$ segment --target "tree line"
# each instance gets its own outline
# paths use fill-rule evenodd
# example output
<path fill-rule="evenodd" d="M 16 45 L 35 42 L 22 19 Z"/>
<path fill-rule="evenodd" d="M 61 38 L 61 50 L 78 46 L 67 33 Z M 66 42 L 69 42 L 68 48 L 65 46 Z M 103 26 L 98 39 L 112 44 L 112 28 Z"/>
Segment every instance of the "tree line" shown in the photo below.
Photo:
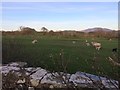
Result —
<path fill-rule="evenodd" d="M 11 35 L 9 34 L 14 35 L 19 35 L 17 34 L 24 35 L 29 35 L 39 33 L 43 35 L 55 35 L 59 36 L 57 35 L 65 36 L 80 37 L 80 36 L 83 37 L 97 37 L 97 38 L 101 37 L 110 39 L 111 38 L 118 38 L 120 35 L 120 30 L 116 31 L 115 30 L 113 31 L 108 32 L 102 31 L 98 31 L 100 30 L 93 32 L 88 32 L 88 33 L 80 31 L 70 30 L 59 31 L 49 30 L 45 27 L 43 27 L 39 30 L 41 31 L 36 31 L 35 29 L 28 27 L 20 26 L 19 30 L 15 31 L 2 31 L 3 36 L 4 35 L 8 34 Z"/>

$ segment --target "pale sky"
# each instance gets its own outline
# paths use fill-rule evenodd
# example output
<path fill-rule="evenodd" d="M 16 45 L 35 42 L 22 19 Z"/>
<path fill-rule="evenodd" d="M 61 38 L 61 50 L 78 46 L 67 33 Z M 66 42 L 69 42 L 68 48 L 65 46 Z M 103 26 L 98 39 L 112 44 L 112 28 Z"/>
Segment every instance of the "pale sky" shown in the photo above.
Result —
<path fill-rule="evenodd" d="M 49 29 L 50 30 L 81 30 L 89 28 L 100 27 L 112 29 L 117 30 L 118 28 L 118 3 L 116 2 L 3 2 L 2 5 L 2 7 L 0 7 L 1 13 L 0 11 L 0 15 L 2 15 L 2 29 L 5 30 L 18 30 L 20 26 L 27 26 L 35 29 L 38 31 L 40 31 L 41 27 L 45 27 Z"/>

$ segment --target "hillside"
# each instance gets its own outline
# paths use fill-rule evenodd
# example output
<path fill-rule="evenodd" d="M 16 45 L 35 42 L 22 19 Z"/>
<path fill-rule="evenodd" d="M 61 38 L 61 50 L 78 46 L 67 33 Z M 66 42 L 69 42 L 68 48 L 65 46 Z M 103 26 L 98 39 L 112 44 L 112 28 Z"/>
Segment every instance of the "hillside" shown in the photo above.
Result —
<path fill-rule="evenodd" d="M 95 27 L 97 28 L 89 28 L 81 31 L 87 33 L 92 32 L 96 32 L 100 31 L 105 32 L 112 32 L 113 30 L 105 28 Z"/>

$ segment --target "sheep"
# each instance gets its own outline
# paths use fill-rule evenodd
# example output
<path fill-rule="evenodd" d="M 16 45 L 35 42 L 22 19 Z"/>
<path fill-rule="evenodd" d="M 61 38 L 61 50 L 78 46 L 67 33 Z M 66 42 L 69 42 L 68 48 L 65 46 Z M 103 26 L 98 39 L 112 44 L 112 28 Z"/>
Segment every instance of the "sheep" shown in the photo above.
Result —
<path fill-rule="evenodd" d="M 72 41 L 73 44 L 77 43 L 75 42 L 77 41 Z"/>
<path fill-rule="evenodd" d="M 90 46 L 90 43 L 87 42 L 86 45 L 89 46 Z"/>
<path fill-rule="evenodd" d="M 113 52 L 117 52 L 117 48 L 113 48 L 112 51 Z"/>
<path fill-rule="evenodd" d="M 89 41 L 85 40 L 86 43 Z"/>
<path fill-rule="evenodd" d="M 34 44 L 38 42 L 36 39 L 32 41 L 32 44 Z"/>
<path fill-rule="evenodd" d="M 110 37 L 109 41 L 113 40 L 111 39 Z"/>
<path fill-rule="evenodd" d="M 100 50 L 101 48 L 101 43 L 95 42 L 91 42 L 91 44 L 97 49 L 95 50 Z"/>

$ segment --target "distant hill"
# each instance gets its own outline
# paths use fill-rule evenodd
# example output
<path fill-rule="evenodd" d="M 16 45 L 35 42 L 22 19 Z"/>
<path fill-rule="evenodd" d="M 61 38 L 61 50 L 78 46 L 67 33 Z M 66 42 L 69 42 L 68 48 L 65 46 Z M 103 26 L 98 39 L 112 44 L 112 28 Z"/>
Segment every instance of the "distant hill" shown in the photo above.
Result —
<path fill-rule="evenodd" d="M 113 30 L 105 28 L 101 28 L 97 27 L 98 28 L 89 28 L 81 31 L 87 33 L 92 32 L 96 32 L 100 31 L 107 32 L 112 32 Z"/>

